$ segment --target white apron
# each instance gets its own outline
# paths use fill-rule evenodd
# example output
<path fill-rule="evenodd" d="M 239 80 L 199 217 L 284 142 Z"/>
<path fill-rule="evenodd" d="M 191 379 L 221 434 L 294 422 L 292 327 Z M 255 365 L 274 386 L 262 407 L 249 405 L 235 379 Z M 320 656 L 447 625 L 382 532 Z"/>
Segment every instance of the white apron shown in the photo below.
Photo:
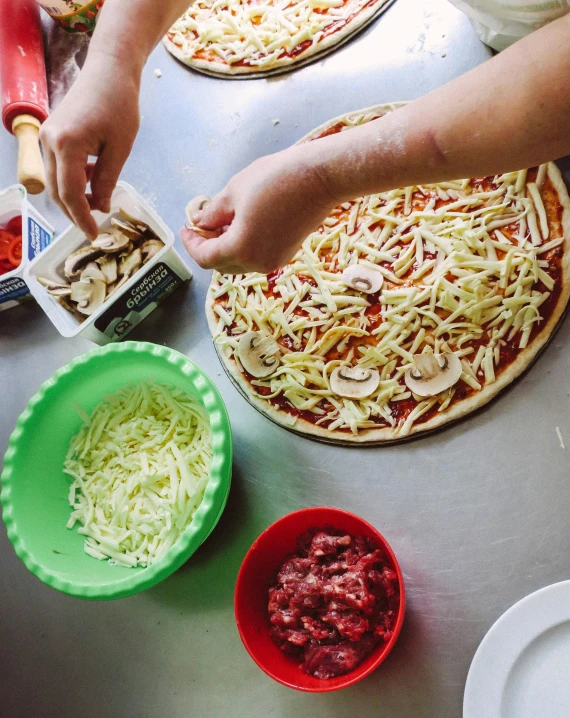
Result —
<path fill-rule="evenodd" d="M 557 19 L 570 11 L 570 0 L 449 0 L 457 7 L 468 15 L 483 42 L 496 50 L 503 50 L 514 42 L 551 21 Z"/>

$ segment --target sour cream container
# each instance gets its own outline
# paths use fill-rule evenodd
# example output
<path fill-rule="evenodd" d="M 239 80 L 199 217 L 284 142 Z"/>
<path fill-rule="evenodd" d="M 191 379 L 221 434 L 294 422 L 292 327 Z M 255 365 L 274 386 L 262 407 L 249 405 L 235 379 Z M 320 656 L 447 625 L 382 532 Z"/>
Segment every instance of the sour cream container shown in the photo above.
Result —
<path fill-rule="evenodd" d="M 26 189 L 21 185 L 15 184 L 0 192 L 0 226 L 5 226 L 9 220 L 16 216 L 22 216 L 22 259 L 19 266 L 11 271 L 0 275 L 0 311 L 14 307 L 30 297 L 30 289 L 24 277 L 25 269 L 34 258 L 52 242 L 54 232 L 53 228 L 41 214 L 28 202 Z"/>
<path fill-rule="evenodd" d="M 111 212 L 106 214 L 97 211 L 93 213 L 99 227 L 104 232 L 111 224 L 111 216 L 118 215 L 120 209 L 147 224 L 164 243 L 164 247 L 133 274 L 125 284 L 104 301 L 100 308 L 81 322 L 58 302 L 36 278 L 40 277 L 57 282 L 68 281 L 63 272 L 64 262 L 71 253 L 90 243 L 83 232 L 74 226 L 70 226 L 40 255 L 26 267 L 25 280 L 32 294 L 59 332 L 66 337 L 80 336 L 101 345 L 123 338 L 159 305 L 161 301 L 193 276 L 190 271 L 174 248 L 174 236 L 172 232 L 147 202 L 127 183 L 119 182 L 111 198 Z"/>

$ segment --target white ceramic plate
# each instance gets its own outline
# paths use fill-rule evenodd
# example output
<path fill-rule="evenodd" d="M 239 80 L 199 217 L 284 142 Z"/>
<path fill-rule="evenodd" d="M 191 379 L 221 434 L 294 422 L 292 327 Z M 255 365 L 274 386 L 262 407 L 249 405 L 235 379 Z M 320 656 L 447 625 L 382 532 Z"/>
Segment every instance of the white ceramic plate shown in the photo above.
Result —
<path fill-rule="evenodd" d="M 502 615 L 489 631 L 478 648 L 471 665 L 466 684 L 463 707 L 463 718 L 570 718 L 570 581 L 564 581 L 544 588 L 524 598 Z"/>

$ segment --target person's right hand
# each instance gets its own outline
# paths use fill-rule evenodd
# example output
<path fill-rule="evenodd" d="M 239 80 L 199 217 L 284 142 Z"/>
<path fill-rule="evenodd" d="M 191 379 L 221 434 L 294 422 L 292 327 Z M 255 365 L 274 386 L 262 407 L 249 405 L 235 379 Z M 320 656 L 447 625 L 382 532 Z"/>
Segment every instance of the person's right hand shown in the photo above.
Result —
<path fill-rule="evenodd" d="M 317 229 L 330 211 L 337 203 L 321 173 L 317 143 L 305 143 L 259 159 L 234 176 L 223 190 L 192 218 L 195 228 L 218 231 L 219 235 L 206 238 L 199 231 L 186 227 L 181 230 L 181 240 L 187 251 L 202 268 L 233 274 L 255 271 L 267 273 L 285 265 L 292 257 L 308 234 Z"/>
<path fill-rule="evenodd" d="M 80 75 L 62 102 L 43 125 L 40 133 L 47 173 L 47 181 L 53 199 L 75 224 L 91 238 L 97 236 L 97 225 L 89 210 L 96 209 L 105 212 L 110 211 L 110 198 L 122 168 L 132 148 L 139 126 L 139 78 L 130 70 L 125 68 L 112 56 L 97 55 L 89 57 Z M 86 184 L 91 181 L 91 193 L 86 195 Z M 89 164 L 88 156 L 96 156 L 96 162 Z"/>

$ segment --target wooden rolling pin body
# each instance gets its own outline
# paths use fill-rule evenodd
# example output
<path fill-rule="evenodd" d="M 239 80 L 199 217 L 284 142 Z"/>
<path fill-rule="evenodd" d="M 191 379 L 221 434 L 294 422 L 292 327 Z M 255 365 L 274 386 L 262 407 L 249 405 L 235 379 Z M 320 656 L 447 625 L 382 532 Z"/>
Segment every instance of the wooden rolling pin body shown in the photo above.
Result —
<path fill-rule="evenodd" d="M 39 8 L 34 0 L 0 0 L 0 83 L 2 91 L 2 120 L 6 129 L 17 137 L 19 145 L 18 162 L 18 179 L 30 193 L 37 194 L 45 189 L 45 174 L 39 146 L 39 127 L 48 115 L 48 98 L 45 65 Z"/>

